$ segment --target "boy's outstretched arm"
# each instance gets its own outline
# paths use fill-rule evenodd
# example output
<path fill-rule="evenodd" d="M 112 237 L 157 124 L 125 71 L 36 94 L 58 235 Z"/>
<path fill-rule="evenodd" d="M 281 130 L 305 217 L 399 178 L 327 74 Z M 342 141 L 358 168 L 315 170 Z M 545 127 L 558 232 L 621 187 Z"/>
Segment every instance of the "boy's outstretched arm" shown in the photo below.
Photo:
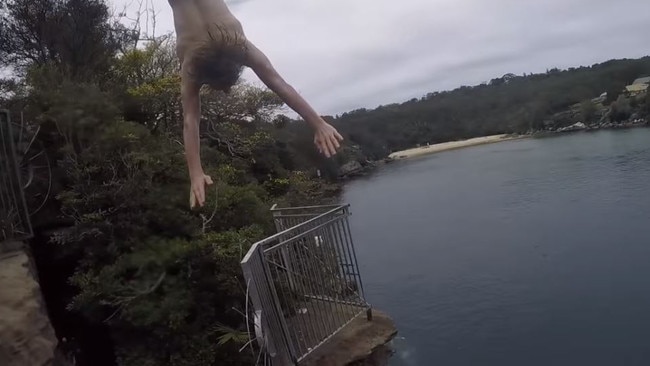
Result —
<path fill-rule="evenodd" d="M 210 177 L 204 174 L 201 162 L 200 153 L 200 139 L 199 134 L 200 112 L 200 87 L 184 74 L 181 83 L 181 101 L 183 109 L 183 136 L 185 153 L 191 182 L 190 203 L 192 209 L 196 205 L 203 206 L 205 199 L 205 185 L 211 185 L 212 181 Z"/>
<path fill-rule="evenodd" d="M 337 150 L 340 146 L 339 142 L 343 140 L 342 136 L 336 131 L 336 129 L 324 121 L 304 99 L 299 95 L 295 89 L 284 80 L 274 68 L 268 58 L 256 47 L 250 42 L 247 43 L 248 49 L 246 60 L 246 66 L 251 68 L 265 85 L 279 96 L 284 102 L 304 119 L 314 130 L 315 135 L 314 142 L 319 150 L 327 157 L 335 155 Z"/>

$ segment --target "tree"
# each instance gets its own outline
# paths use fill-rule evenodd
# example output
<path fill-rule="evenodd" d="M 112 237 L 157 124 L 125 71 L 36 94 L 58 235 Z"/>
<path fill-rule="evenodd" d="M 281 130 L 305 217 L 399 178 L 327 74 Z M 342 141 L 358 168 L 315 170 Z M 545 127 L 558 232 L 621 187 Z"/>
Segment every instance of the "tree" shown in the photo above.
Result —
<path fill-rule="evenodd" d="M 284 103 L 276 94 L 265 88 L 260 88 L 240 81 L 228 94 L 221 92 L 216 92 L 209 89 L 204 89 L 202 109 L 206 120 L 212 123 L 224 121 L 248 121 L 271 122 L 275 114 L 280 110 Z"/>
<path fill-rule="evenodd" d="M 273 124 L 276 128 L 281 129 L 286 127 L 290 122 L 290 118 L 285 115 L 277 115 L 273 120 Z"/>
<path fill-rule="evenodd" d="M 607 90 L 607 95 L 605 101 L 604 100 L 604 105 L 609 105 L 618 99 L 619 96 L 624 87 L 624 83 L 616 83 L 615 86 L 614 86 Z"/>
<path fill-rule="evenodd" d="M 580 105 L 580 110 L 582 118 L 584 122 L 584 123 L 588 124 L 593 121 L 594 118 L 596 113 L 596 108 L 592 101 L 590 100 L 584 100 Z"/>
<path fill-rule="evenodd" d="M 15 71 L 24 72 L 31 66 L 56 65 L 72 77 L 81 80 L 105 78 L 114 55 L 123 50 L 137 40 L 135 34 L 111 19 L 106 3 L 102 0 L 5 0 L 0 6 L 0 66 L 11 66 Z"/>
<path fill-rule="evenodd" d="M 632 112 L 632 108 L 631 108 L 629 100 L 623 95 L 619 95 L 618 99 L 611 105 L 610 120 L 613 122 L 619 122 L 627 120 L 630 116 Z"/>
<path fill-rule="evenodd" d="M 58 230 L 53 239 L 69 258 L 82 257 L 70 281 L 79 289 L 70 303 L 71 309 L 84 315 L 86 321 L 96 324 L 106 323 L 110 328 L 119 365 L 212 365 L 218 360 L 228 360 L 228 364 L 242 364 L 251 353 L 238 354 L 237 347 L 218 346 L 221 325 L 240 330 L 245 329 L 245 319 L 231 308 L 244 312 L 245 287 L 239 266 L 241 257 L 252 243 L 262 238 L 266 231 L 259 224 L 271 221 L 261 215 L 269 207 L 264 204 L 265 192 L 260 188 L 231 186 L 219 181 L 219 196 L 210 191 L 209 202 L 219 201 L 219 211 L 213 214 L 210 206 L 198 214 L 190 214 L 186 208 L 185 172 L 181 147 L 162 136 L 151 135 L 148 129 L 138 124 L 117 121 L 105 123 L 95 142 L 78 155 L 68 154 L 62 163 L 70 182 L 69 186 L 58 194 L 62 213 L 75 222 L 74 230 Z M 207 168 L 211 172 L 215 168 L 211 163 Z"/>
<path fill-rule="evenodd" d="M 175 53 L 173 39 L 163 36 L 152 40 L 145 47 L 128 50 L 117 58 L 112 71 L 111 88 L 114 94 L 122 101 L 126 119 L 147 125 L 153 132 L 161 128 L 166 132 L 173 132 L 180 133 L 180 77 L 177 71 L 179 66 Z"/>

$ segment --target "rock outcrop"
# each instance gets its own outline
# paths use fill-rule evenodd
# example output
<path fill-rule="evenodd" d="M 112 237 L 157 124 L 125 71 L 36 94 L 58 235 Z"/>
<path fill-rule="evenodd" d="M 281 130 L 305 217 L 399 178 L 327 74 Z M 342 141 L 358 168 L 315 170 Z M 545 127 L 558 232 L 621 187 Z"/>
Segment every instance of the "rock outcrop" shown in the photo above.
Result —
<path fill-rule="evenodd" d="M 363 166 L 358 161 L 354 160 L 353 160 L 341 166 L 339 170 L 339 174 L 341 177 L 345 177 L 353 175 L 362 171 L 363 170 Z"/>
<path fill-rule="evenodd" d="M 359 316 L 328 341 L 318 350 L 312 354 L 302 363 L 306 366 L 386 366 L 391 355 L 391 350 L 387 345 L 397 335 L 397 330 L 393 321 L 387 314 L 374 309 L 372 321 L 368 321 L 365 316 Z"/>
<path fill-rule="evenodd" d="M 31 271 L 29 258 L 24 251 L 18 250 L 11 253 L 0 253 L 0 366 L 48 366 L 53 364 L 56 338 L 45 309 L 43 303 L 39 285 Z"/>

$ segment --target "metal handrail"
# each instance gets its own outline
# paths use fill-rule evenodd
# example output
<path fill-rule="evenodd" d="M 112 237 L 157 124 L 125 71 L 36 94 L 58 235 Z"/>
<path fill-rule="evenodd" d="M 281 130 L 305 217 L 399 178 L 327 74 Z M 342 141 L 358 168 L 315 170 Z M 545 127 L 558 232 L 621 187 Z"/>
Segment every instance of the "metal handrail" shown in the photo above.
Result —
<path fill-rule="evenodd" d="M 16 155 L 16 137 L 13 130 L 9 112 L 5 110 L 0 110 L 0 254 L 5 246 L 1 244 L 8 242 L 24 240 L 32 237 L 33 233 L 20 175 L 19 164 Z"/>
<path fill-rule="evenodd" d="M 348 221 L 349 204 L 282 208 L 272 207 L 278 233 L 254 244 L 241 262 L 249 288 L 249 292 L 257 322 L 261 328 L 260 345 L 265 348 L 276 365 L 299 364 L 364 312 L 371 320 L 371 307 L 366 301 Z"/>

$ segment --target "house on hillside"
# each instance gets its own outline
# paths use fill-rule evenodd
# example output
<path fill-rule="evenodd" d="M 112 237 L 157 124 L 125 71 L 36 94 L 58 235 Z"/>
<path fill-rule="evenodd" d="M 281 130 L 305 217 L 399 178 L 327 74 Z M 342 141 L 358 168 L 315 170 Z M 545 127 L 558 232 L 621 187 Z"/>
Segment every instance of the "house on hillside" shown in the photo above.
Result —
<path fill-rule="evenodd" d="M 647 92 L 649 85 L 650 84 L 634 84 L 626 86 L 625 94 L 629 96 L 636 96 Z"/>
<path fill-rule="evenodd" d="M 630 85 L 626 86 L 624 93 L 629 96 L 636 96 L 647 92 L 648 88 L 650 85 L 650 76 L 646 77 L 642 77 L 637 79 Z"/>
<path fill-rule="evenodd" d="M 644 77 L 636 79 L 632 84 L 632 85 L 643 84 L 649 85 L 650 83 L 650 76 L 646 76 L 648 77 Z"/>

